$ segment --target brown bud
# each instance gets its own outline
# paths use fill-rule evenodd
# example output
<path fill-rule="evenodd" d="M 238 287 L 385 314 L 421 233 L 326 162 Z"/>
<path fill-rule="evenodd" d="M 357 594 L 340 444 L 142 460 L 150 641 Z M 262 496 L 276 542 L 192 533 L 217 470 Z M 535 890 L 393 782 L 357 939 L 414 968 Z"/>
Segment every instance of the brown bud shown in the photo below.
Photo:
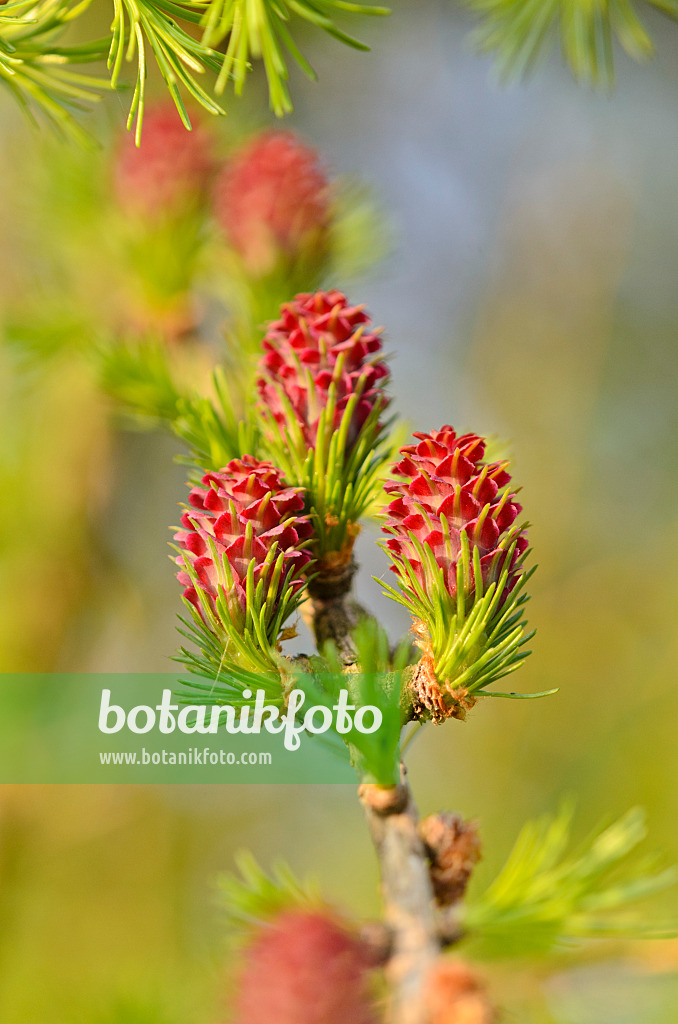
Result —
<path fill-rule="evenodd" d="M 465 821 L 460 816 L 450 813 L 443 813 L 436 815 L 432 815 L 422 820 L 419 825 L 420 836 L 426 847 L 431 863 L 431 879 L 436 899 L 440 905 L 445 906 L 455 903 L 464 895 L 472 870 L 481 857 L 481 845 L 475 823 Z"/>
<path fill-rule="evenodd" d="M 365 951 L 366 961 L 371 967 L 380 967 L 386 964 L 391 956 L 393 945 L 393 934 L 391 929 L 381 921 L 368 921 L 361 925 L 358 937 Z"/>
<path fill-rule="evenodd" d="M 447 958 L 442 958 L 437 961 L 429 975 L 426 998 L 430 1024 L 496 1024 L 497 1018 L 482 981 L 463 961 Z"/>

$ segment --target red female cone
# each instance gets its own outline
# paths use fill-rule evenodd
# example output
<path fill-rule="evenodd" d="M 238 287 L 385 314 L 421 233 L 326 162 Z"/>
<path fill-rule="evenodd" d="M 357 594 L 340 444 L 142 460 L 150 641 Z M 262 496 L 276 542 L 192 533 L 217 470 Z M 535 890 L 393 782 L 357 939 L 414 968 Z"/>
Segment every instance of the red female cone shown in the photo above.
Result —
<path fill-rule="evenodd" d="M 193 208 L 204 194 L 213 169 L 212 140 L 207 130 L 198 123 L 191 132 L 187 131 L 172 103 L 154 105 L 145 111 L 141 144 L 137 147 L 131 134 L 126 134 L 118 153 L 114 169 L 114 191 L 119 204 L 126 212 L 149 221 L 175 216 Z"/>
<path fill-rule="evenodd" d="M 215 210 L 218 221 L 234 250 L 239 254 L 247 271 L 257 278 L 270 273 L 280 264 L 293 264 L 310 260 L 321 263 L 327 252 L 331 217 L 329 184 L 316 151 L 302 143 L 290 131 L 270 131 L 255 138 L 223 170 L 215 185 Z"/>
<path fill-rule="evenodd" d="M 235 1001 L 234 1024 L 377 1024 L 378 1018 L 369 993 L 370 954 L 362 943 L 337 919 L 327 912 L 292 910 L 281 914 L 268 926 L 263 926 L 247 951 Z"/>

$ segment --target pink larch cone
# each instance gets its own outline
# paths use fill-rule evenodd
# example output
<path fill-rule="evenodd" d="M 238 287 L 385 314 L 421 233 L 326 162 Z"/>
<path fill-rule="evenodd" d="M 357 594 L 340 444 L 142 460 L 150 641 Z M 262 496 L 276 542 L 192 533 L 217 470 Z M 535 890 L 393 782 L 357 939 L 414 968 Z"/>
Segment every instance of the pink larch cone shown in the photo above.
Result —
<path fill-rule="evenodd" d="M 162 103 L 148 108 L 144 115 L 141 143 L 137 148 L 132 134 L 127 133 L 119 149 L 114 169 L 114 190 L 119 205 L 127 212 L 151 221 L 164 217 L 176 215 L 193 208 L 205 194 L 213 168 L 212 139 L 206 128 L 198 121 L 190 132 L 186 129 L 172 103 Z"/>
<path fill-rule="evenodd" d="M 261 407 L 270 412 L 280 428 L 298 429 L 306 446 L 315 447 L 320 413 L 327 405 L 331 387 L 337 395 L 331 430 L 337 430 L 351 398 L 357 396 L 347 435 L 347 449 L 351 448 L 362 426 L 375 408 L 385 409 L 387 402 L 383 388 L 390 374 L 383 357 L 381 334 L 372 328 L 371 321 L 363 306 L 352 306 L 340 291 L 298 295 L 282 307 L 280 319 L 272 323 L 264 339 L 258 386 Z"/>
<path fill-rule="evenodd" d="M 245 963 L 239 981 L 233 1024 L 377 1024 L 378 1019 L 369 991 L 370 956 L 359 940 L 329 913 L 295 910 L 282 913 L 271 925 L 262 927 L 246 953 Z"/>
<path fill-rule="evenodd" d="M 446 426 L 429 434 L 415 433 L 418 443 L 401 449 L 402 460 L 393 467 L 399 478 L 386 484 L 385 489 L 394 499 L 387 508 L 388 518 L 383 529 L 390 534 L 386 547 L 397 559 L 392 568 L 402 579 L 397 560 L 407 560 L 426 593 L 439 586 L 438 579 L 432 579 L 411 536 L 433 552 L 437 566 L 443 570 L 443 579 L 449 594 L 454 597 L 457 592 L 457 565 L 462 549 L 462 532 L 467 536 L 472 556 L 474 548 L 478 550 L 484 587 L 497 582 L 505 568 L 509 569 L 503 599 L 515 584 L 520 572 L 517 564 L 528 543 L 525 534 L 519 534 L 509 565 L 507 553 L 500 545 L 522 509 L 507 487 L 511 479 L 502 463 L 483 464 L 485 441 L 476 434 L 457 435 L 451 426 Z M 472 598 L 475 585 L 472 572 L 467 584 L 468 597 Z"/>
<path fill-rule="evenodd" d="M 226 166 L 216 182 L 214 197 L 216 217 L 230 244 L 240 256 L 248 271 L 256 276 L 270 273 L 280 261 L 294 261 L 313 257 L 321 261 L 327 249 L 330 225 L 330 188 L 316 151 L 305 145 L 289 131 L 269 131 L 254 139 Z"/>
<path fill-rule="evenodd" d="M 200 610 L 201 604 L 196 587 L 206 595 L 214 612 L 219 592 L 225 598 L 231 618 L 236 625 L 245 621 L 246 603 L 246 581 L 249 564 L 254 559 L 254 585 L 263 578 L 266 586 L 271 585 L 271 552 L 283 555 L 283 568 L 276 587 L 278 595 L 286 587 L 296 592 L 304 586 L 304 571 L 311 557 L 298 547 L 312 534 L 310 520 L 303 514 L 304 498 L 300 489 L 286 487 L 278 470 L 270 463 L 245 455 L 241 460 L 234 460 L 223 469 L 203 476 L 203 487 L 195 487 L 190 491 L 189 502 L 195 511 L 186 511 L 182 517 L 183 529 L 174 536 L 190 563 L 197 579 L 193 580 L 184 567 L 176 576 L 184 586 L 184 597 Z M 231 579 L 224 575 L 221 559 L 227 563 Z M 183 566 L 183 556 L 176 560 Z"/>

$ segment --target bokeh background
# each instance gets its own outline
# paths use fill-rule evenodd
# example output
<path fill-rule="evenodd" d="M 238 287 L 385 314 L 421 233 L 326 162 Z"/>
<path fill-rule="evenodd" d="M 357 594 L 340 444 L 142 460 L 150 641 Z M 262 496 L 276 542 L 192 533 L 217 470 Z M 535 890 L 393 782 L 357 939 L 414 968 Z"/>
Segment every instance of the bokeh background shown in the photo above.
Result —
<path fill-rule="evenodd" d="M 554 57 L 526 84 L 503 88 L 468 44 L 469 19 L 446 0 L 401 1 L 391 19 L 362 26 L 373 52 L 366 56 L 308 37 L 319 84 L 292 76 L 296 109 L 288 124 L 321 150 L 329 168 L 368 182 L 391 221 L 391 255 L 350 290 L 386 328 L 397 407 L 413 428 L 427 430 L 449 422 L 508 442 L 539 565 L 529 616 L 538 633 L 519 686 L 560 691 L 542 702 L 483 701 L 467 722 L 432 728 L 411 748 L 411 775 L 423 812 L 449 807 L 479 819 L 486 853 L 476 884 L 492 878 L 524 821 L 575 796 L 578 834 L 638 803 L 648 810 L 653 845 L 678 862 L 678 686 L 678 517 L 677 173 L 678 31 L 659 17 L 647 17 L 659 45 L 657 59 L 644 68 L 619 60 L 617 89 L 608 96 L 579 88 Z M 3 318 L 0 377 L 0 667 L 5 671 L 164 671 L 173 652 L 179 595 L 165 545 L 184 490 L 185 469 L 173 462 L 179 443 L 158 433 L 123 430 L 83 359 L 62 340 L 88 332 L 71 297 L 105 305 L 107 289 L 92 290 L 87 254 L 93 230 L 107 231 L 74 156 L 65 159 L 59 143 L 31 130 L 4 95 L 0 99 L 0 302 Z M 229 957 L 213 883 L 238 848 L 249 847 L 264 865 L 280 857 L 318 878 L 331 900 L 363 917 L 377 912 L 375 863 L 352 789 L 309 787 L 3 787 L 0 799 L 0 1018 L 6 1024 L 216 1024 L 227 1019 Z M 678 942 L 661 941 L 571 955 L 548 965 L 487 968 L 509 1021 L 540 1024 L 673 1024 L 678 1012 Z M 359 541 L 361 600 L 376 607 L 395 637 L 407 625 L 370 579 L 386 570 L 368 528 Z M 254 72 L 247 96 L 216 129 L 223 139 L 268 122 L 264 81 Z M 104 146 L 92 165 L 104 169 L 123 121 L 124 100 L 113 96 L 89 121 Z M 36 348 L 36 314 L 45 328 Z"/>

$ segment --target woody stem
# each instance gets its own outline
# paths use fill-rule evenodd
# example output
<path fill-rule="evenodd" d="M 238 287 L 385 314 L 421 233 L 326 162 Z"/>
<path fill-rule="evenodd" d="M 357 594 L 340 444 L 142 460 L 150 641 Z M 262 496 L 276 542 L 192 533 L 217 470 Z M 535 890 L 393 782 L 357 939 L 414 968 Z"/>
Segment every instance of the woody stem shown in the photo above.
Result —
<path fill-rule="evenodd" d="M 392 951 L 386 969 L 389 986 L 389 1024 L 427 1024 L 426 995 L 427 976 L 441 949 L 427 855 L 418 833 L 418 813 L 406 776 L 406 769 L 401 765 L 401 784 L 388 790 L 371 784 L 361 785 L 359 793 L 379 861 L 386 922 L 392 933 Z"/>
<path fill-rule="evenodd" d="M 427 976 L 442 947 L 435 907 L 428 855 L 418 832 L 419 815 L 408 783 L 405 766 L 401 764 L 401 782 L 389 788 L 366 783 L 359 787 L 359 795 L 379 862 L 386 923 L 393 939 L 390 954 L 385 970 L 389 984 L 389 1024 L 427 1024 L 426 995 Z M 346 668 L 349 672 L 357 659 L 349 635 L 359 617 L 369 614 L 346 593 L 332 595 L 312 594 L 301 610 L 320 647 L 330 639 L 335 643 Z"/>

